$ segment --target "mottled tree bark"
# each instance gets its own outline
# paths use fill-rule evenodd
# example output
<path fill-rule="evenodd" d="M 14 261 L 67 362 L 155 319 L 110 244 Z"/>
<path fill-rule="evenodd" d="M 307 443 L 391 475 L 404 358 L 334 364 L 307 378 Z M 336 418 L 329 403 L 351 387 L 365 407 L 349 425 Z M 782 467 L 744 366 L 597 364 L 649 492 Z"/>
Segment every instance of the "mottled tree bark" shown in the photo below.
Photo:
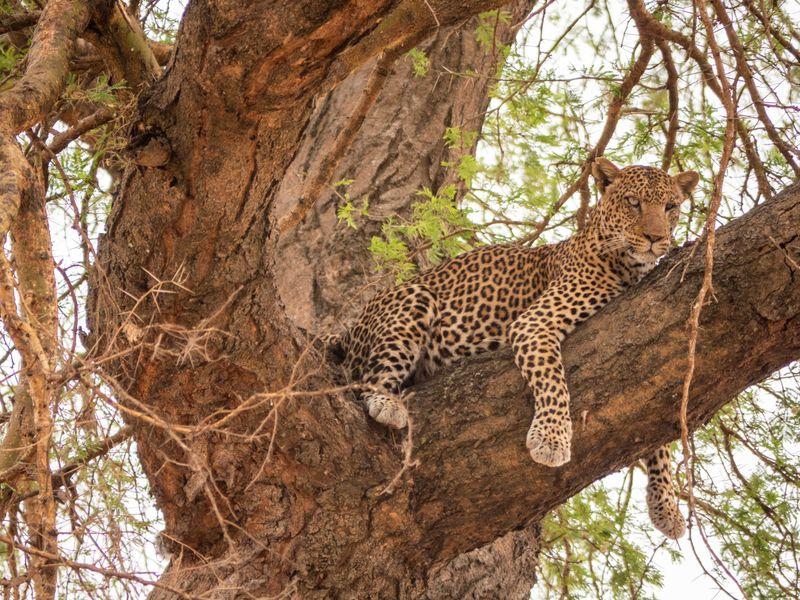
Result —
<path fill-rule="evenodd" d="M 677 285 L 680 268 L 666 277 L 667 264 L 580 329 L 566 347 L 577 424 L 573 460 L 560 470 L 532 465 L 522 443 L 532 414 L 524 385 L 505 354 L 485 356 L 442 375 L 421 388 L 412 409 L 416 424 L 414 455 L 421 461 L 389 495 L 380 493 L 402 465 L 396 436 L 374 425 L 350 393 L 302 396 L 293 392 L 326 386 L 329 373 L 312 353 L 304 355 L 301 329 L 332 312 L 317 303 L 299 315 L 286 310 L 285 280 L 291 245 L 276 240 L 274 225 L 282 210 L 279 198 L 292 161 L 312 133 L 314 102 L 384 49 L 402 45 L 499 3 L 473 0 L 295 2 L 226 6 L 197 0 L 187 7 L 172 65 L 141 103 L 137 142 L 155 141 L 171 153 L 163 166 L 129 168 L 114 202 L 93 287 L 91 325 L 98 352 L 124 350 L 138 335 L 114 335 L 129 318 L 135 299 L 152 292 L 156 282 L 183 274 L 177 293 L 137 305 L 135 324 L 144 325 L 161 352 L 117 363 L 112 373 L 151 418 L 131 418 L 142 463 L 163 514 L 173 559 L 164 580 L 194 596 L 213 591 L 214 597 L 273 595 L 292 590 L 301 597 L 435 597 L 448 581 L 469 579 L 467 552 L 537 519 L 587 484 L 676 436 L 674 399 L 680 380 L 685 344 L 682 327 L 697 286 L 702 251 L 690 258 L 685 283 Z M 798 196 L 795 190 L 720 232 L 716 304 L 706 308 L 689 420 L 694 427 L 743 387 L 798 355 L 798 288 L 785 253 L 797 258 Z M 184 351 L 180 341 L 157 335 L 161 324 L 186 328 L 213 327 L 226 331 L 208 348 L 216 360 L 177 361 L 162 350 Z M 216 427 L 191 435 L 184 429 L 241 406 L 260 391 L 278 394 Z M 170 432 L 153 423 L 152 415 L 177 426 Z M 319 282 L 322 271 L 309 270 Z"/>
<path fill-rule="evenodd" d="M 330 189 L 320 197 L 306 222 L 283 238 L 280 245 L 281 261 L 276 264 L 276 284 L 290 319 L 307 331 L 317 332 L 337 322 L 348 322 L 363 303 L 363 298 L 380 288 L 368 248 L 372 236 L 380 233 L 380 224 L 391 215 L 407 216 L 422 187 L 436 190 L 449 183 L 457 183 L 453 169 L 443 166 L 444 162 L 452 163 L 475 149 L 448 149 L 443 141 L 447 127 L 458 127 L 465 131 L 480 131 L 489 101 L 488 93 L 496 75 L 502 45 L 510 43 L 519 24 L 536 1 L 518 0 L 506 7 L 510 22 L 496 21 L 497 48 L 482 48 L 473 35 L 479 23 L 477 17 L 458 27 L 444 28 L 420 47 L 430 59 L 431 71 L 424 77 L 414 77 L 410 58 L 399 59 L 332 180 L 349 180 L 353 182 L 344 189 L 356 204 L 368 199 L 370 216 L 358 219 L 358 230 L 338 225 L 336 212 L 342 200 Z M 375 61 L 371 61 L 329 93 L 320 98 L 299 149 L 279 187 L 275 207 L 280 216 L 289 211 L 303 191 L 304 184 L 327 153 L 337 133 L 352 110 Z M 368 291 L 363 287 L 375 283 Z"/>
<path fill-rule="evenodd" d="M 281 239 L 278 251 L 281 259 L 275 263 L 276 284 L 287 315 L 307 333 L 319 333 L 349 322 L 366 298 L 383 287 L 387 279 L 374 272 L 374 263 L 368 250 L 371 236 L 379 234 L 382 221 L 392 215 L 407 216 L 422 187 L 434 190 L 454 181 L 454 170 L 443 165 L 456 162 L 462 154 L 475 152 L 475 148 L 448 149 L 443 142 L 447 127 L 458 127 L 465 131 L 480 131 L 489 101 L 489 90 L 502 57 L 501 47 L 512 42 L 515 31 L 536 0 L 518 0 L 505 7 L 510 20 L 495 22 L 496 47 L 483 48 L 473 35 L 480 19 L 443 29 L 420 46 L 433 68 L 425 77 L 414 76 L 410 58 L 399 60 L 384 84 L 380 94 L 339 165 L 332 181 L 351 180 L 346 189 L 355 203 L 369 200 L 369 217 L 358 219 L 358 229 L 342 226 L 335 215 L 342 201 L 331 189 L 319 198 L 306 221 Z M 428 598 L 527 598 L 534 582 L 538 550 L 538 528 L 529 527 L 503 535 L 494 542 L 456 557 L 432 574 L 427 593 Z M 331 147 L 336 136 L 352 112 L 374 64 L 374 59 L 318 101 L 300 148 L 281 183 L 275 203 L 279 217 L 291 210 L 308 180 Z"/>

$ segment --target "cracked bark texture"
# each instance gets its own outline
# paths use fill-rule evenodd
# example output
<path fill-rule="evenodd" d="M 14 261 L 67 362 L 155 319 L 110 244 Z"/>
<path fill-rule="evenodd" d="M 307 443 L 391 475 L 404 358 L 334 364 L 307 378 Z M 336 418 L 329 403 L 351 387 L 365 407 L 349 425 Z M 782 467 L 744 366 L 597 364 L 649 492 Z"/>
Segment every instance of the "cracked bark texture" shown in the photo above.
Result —
<path fill-rule="evenodd" d="M 379 234 L 382 221 L 393 215 L 407 216 L 420 188 L 436 190 L 449 183 L 461 184 L 444 162 L 455 163 L 463 153 L 473 153 L 475 148 L 448 149 L 443 140 L 447 127 L 458 127 L 465 131 L 480 131 L 489 101 L 488 93 L 497 70 L 501 45 L 510 43 L 522 20 L 535 4 L 535 0 L 517 0 L 504 8 L 510 20 L 496 22 L 497 49 L 483 48 L 473 34 L 480 21 L 476 17 L 461 26 L 445 28 L 419 47 L 429 58 L 433 70 L 423 77 L 413 77 L 410 56 L 397 61 L 378 98 L 338 168 L 332 181 L 351 180 L 346 190 L 357 205 L 364 199 L 369 200 L 369 218 L 359 220 L 356 230 L 337 224 L 336 210 L 342 203 L 332 189 L 321 196 L 304 224 L 285 235 L 280 244 L 281 261 L 276 264 L 276 283 L 288 316 L 303 329 L 314 333 L 351 320 L 362 306 L 364 298 L 388 283 L 377 275 L 368 249 L 371 236 Z M 288 212 L 302 194 L 305 181 L 329 150 L 337 133 L 352 110 L 375 61 L 371 61 L 319 100 L 299 149 L 277 191 L 276 208 L 279 217 Z"/>
<path fill-rule="evenodd" d="M 392 215 L 407 215 L 421 188 L 437 189 L 453 181 L 453 171 L 442 164 L 455 162 L 463 152 L 474 153 L 475 148 L 448 150 L 443 141 L 446 128 L 456 126 L 467 131 L 479 131 L 489 102 L 489 88 L 501 58 L 499 48 L 487 49 L 478 44 L 473 33 L 480 21 L 474 17 L 461 26 L 444 28 L 421 46 L 434 70 L 423 77 L 414 76 L 409 56 L 397 61 L 338 168 L 332 181 L 350 180 L 347 190 L 356 203 L 368 199 L 371 213 L 354 229 L 339 224 L 336 213 L 342 201 L 331 189 L 318 199 L 306 221 L 281 238 L 278 251 L 281 259 L 275 263 L 276 285 L 288 317 L 298 326 L 311 334 L 330 330 L 350 321 L 363 305 L 363 299 L 387 284 L 387 279 L 374 272 L 374 263 L 368 250 L 370 237 L 379 233 L 382 221 Z M 533 526 L 507 533 L 491 543 L 458 556 L 436 570 L 428 584 L 427 598 L 456 598 L 527 597 L 533 585 L 539 547 L 538 528 Z M 318 101 L 301 145 L 278 189 L 276 204 L 278 219 L 291 210 L 296 199 L 302 196 L 304 184 L 325 155 L 356 104 L 374 63 L 374 59 Z M 498 20 L 495 31 L 497 46 L 511 43 L 521 21 L 536 3 L 531 0 L 517 0 L 503 9 L 509 14 L 509 24 Z M 476 73 L 472 78 L 455 75 L 469 71 Z"/>
<path fill-rule="evenodd" d="M 676 436 L 677 395 L 685 352 L 684 318 L 698 285 L 702 251 L 688 261 L 686 280 L 679 286 L 680 267 L 667 276 L 668 263 L 688 258 L 685 250 L 577 331 L 565 351 L 577 422 L 573 462 L 553 471 L 530 463 L 522 441 L 532 413 L 526 389 L 506 354 L 483 356 L 438 377 L 421 388 L 412 408 L 416 421 L 415 455 L 421 462 L 391 495 L 379 495 L 401 466 L 396 437 L 369 422 L 357 400 L 347 395 L 284 398 L 275 435 L 250 435 L 259 424 L 271 432 L 267 406 L 241 414 L 223 429 L 183 438 L 184 449 L 163 429 L 130 417 L 142 463 L 164 517 L 174 556 L 163 580 L 191 594 L 225 598 L 293 593 L 301 597 L 404 598 L 434 596 L 466 553 L 537 520 L 587 484 Z M 233 409 L 254 393 L 284 389 L 302 355 L 301 330 L 288 314 L 281 295 L 280 270 L 285 258 L 273 235 L 280 191 L 289 168 L 310 132 L 315 102 L 384 49 L 463 20 L 498 3 L 476 0 L 289 2 L 220 5 L 199 0 L 188 5 L 178 37 L 175 55 L 165 74 L 140 101 L 138 134 L 171 150 L 163 167 L 131 166 L 123 177 L 99 251 L 102 268 L 92 283 L 91 330 L 99 349 L 106 348 L 133 301 L 155 285 L 152 275 L 165 280 L 183 270 L 187 289 L 136 309 L 143 322 L 214 326 L 230 333 L 215 342 L 216 361 L 189 365 L 154 356 L 116 363 L 112 372 L 131 394 L 167 422 L 194 425 L 216 411 Z M 695 427 L 740 390 L 798 355 L 798 288 L 787 255 L 797 262 L 798 192 L 794 189 L 719 232 L 716 302 L 705 310 L 689 421 Z M 328 372 L 314 355 L 301 362 L 304 388 L 325 386 Z M 309 314 L 315 319 L 330 314 L 324 306 Z M 272 442 L 271 461 L 263 463 Z"/>

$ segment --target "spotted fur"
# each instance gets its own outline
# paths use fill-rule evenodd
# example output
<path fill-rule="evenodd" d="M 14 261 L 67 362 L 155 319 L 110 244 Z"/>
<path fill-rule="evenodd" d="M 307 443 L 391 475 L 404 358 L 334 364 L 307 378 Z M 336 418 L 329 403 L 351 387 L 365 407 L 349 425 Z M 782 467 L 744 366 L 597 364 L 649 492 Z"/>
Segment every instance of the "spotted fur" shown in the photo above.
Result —
<path fill-rule="evenodd" d="M 510 343 L 519 368 L 533 391 L 536 411 L 525 442 L 534 461 L 553 467 L 569 462 L 572 430 L 567 389 L 561 355 L 561 341 L 579 324 L 653 268 L 658 258 L 668 250 L 682 200 L 688 197 L 698 180 L 698 174 L 690 171 L 671 176 L 656 167 L 632 166 L 621 169 L 602 157 L 591 168 L 602 196 L 585 229 L 561 243 L 530 248 L 515 244 L 486 246 L 464 253 L 371 300 L 354 326 L 338 339 L 353 377 L 372 388 L 362 394 L 371 418 L 397 429 L 407 425 L 407 413 L 400 396 L 403 388 L 416 376 L 426 376 L 458 359 Z M 671 481 L 669 451 L 665 446 L 646 459 L 649 477 L 647 499 L 650 515 L 656 527 L 671 538 L 681 537 L 685 523 L 678 509 Z"/>

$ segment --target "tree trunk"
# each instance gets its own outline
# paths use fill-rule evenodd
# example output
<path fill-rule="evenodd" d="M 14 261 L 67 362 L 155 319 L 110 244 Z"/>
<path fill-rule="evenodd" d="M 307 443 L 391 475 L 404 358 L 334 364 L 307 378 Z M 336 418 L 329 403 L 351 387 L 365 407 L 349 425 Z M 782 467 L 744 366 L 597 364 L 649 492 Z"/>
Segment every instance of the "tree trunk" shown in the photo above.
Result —
<path fill-rule="evenodd" d="M 421 46 L 433 69 L 424 77 L 414 77 L 410 57 L 398 60 L 334 176 L 332 181 L 351 180 L 345 190 L 357 205 L 364 199 L 369 200 L 369 217 L 358 221 L 358 229 L 338 225 L 336 211 L 342 202 L 332 189 L 321 195 L 305 222 L 281 238 L 279 249 L 281 260 L 275 264 L 277 286 L 288 316 L 303 329 L 316 333 L 338 322 L 349 322 L 364 303 L 354 299 L 379 289 L 368 249 L 371 236 L 379 234 L 382 222 L 391 215 L 410 216 L 410 208 L 423 186 L 435 191 L 454 180 L 454 171 L 442 164 L 456 162 L 460 156 L 475 149 L 448 149 L 443 139 L 448 126 L 467 131 L 480 131 L 489 101 L 488 93 L 501 58 L 501 47 L 513 41 L 513 35 L 536 0 L 517 0 L 505 8 L 510 22 L 488 20 L 496 26 L 496 48 L 482 48 L 473 34 L 480 21 L 475 17 L 461 26 L 445 28 Z M 374 65 L 374 59 L 319 100 L 299 149 L 280 184 L 276 199 L 278 217 L 287 213 L 302 194 L 307 179 L 329 151 L 337 134 L 356 104 L 364 84 Z M 472 71 L 474 76 L 457 75 Z"/>
<path fill-rule="evenodd" d="M 511 43 L 519 25 L 536 1 L 518 0 L 503 9 L 509 14 L 508 24 L 500 20 L 495 23 L 496 47 L 484 49 L 472 35 L 480 21 L 474 17 L 461 26 L 444 28 L 421 46 L 434 70 L 423 77 L 414 76 L 410 58 L 399 60 L 384 83 L 380 94 L 339 165 L 332 181 L 350 180 L 347 190 L 354 202 L 369 201 L 369 216 L 359 220 L 357 229 L 342 226 L 336 217 L 341 200 L 332 190 L 326 191 L 317 201 L 305 222 L 281 238 L 278 250 L 281 259 L 275 263 L 276 285 L 287 314 L 298 327 L 314 335 L 350 321 L 363 304 L 363 297 L 382 287 L 384 280 L 373 273 L 373 261 L 368 250 L 371 236 L 379 234 L 382 221 L 390 215 L 408 216 L 417 191 L 425 187 L 435 190 L 453 181 L 453 170 L 443 167 L 476 148 L 450 150 L 444 144 L 445 129 L 456 126 L 465 131 L 479 131 L 489 102 L 489 89 L 502 57 L 501 46 Z M 427 585 L 429 598 L 527 598 L 534 583 L 538 551 L 538 528 L 533 526 L 505 534 L 496 541 L 456 557 L 436 570 Z M 305 183 L 333 145 L 336 136 L 352 112 L 375 63 L 374 59 L 318 101 L 300 148 L 281 183 L 276 200 L 278 217 L 288 213 L 302 194 Z M 474 77 L 456 76 L 469 71 L 476 73 Z"/>
<path fill-rule="evenodd" d="M 587 484 L 676 436 L 674 397 L 680 381 L 685 344 L 682 327 L 699 280 L 702 251 L 688 261 L 685 282 L 678 286 L 681 267 L 667 276 L 665 266 L 577 331 L 565 348 L 577 424 L 571 463 L 553 470 L 531 464 L 522 442 L 532 414 L 523 385 L 506 354 L 482 356 L 425 384 L 414 402 L 414 454 L 421 464 L 403 475 L 392 493 L 380 494 L 402 465 L 399 438 L 369 422 L 357 401 L 346 393 L 303 394 L 332 384 L 313 352 L 304 352 L 301 330 L 332 314 L 360 280 L 347 276 L 332 285 L 308 248 L 320 247 L 313 219 L 330 223 L 331 205 L 320 205 L 299 241 L 278 240 L 274 225 L 292 194 L 288 174 L 292 161 L 315 136 L 312 117 L 315 100 L 386 48 L 404 47 L 440 25 L 449 26 L 498 2 L 433 0 L 423 3 L 382 1 L 329 3 L 310 1 L 218 9 L 208 2 L 189 3 L 172 65 L 141 103 L 136 145 L 169 148 L 169 157 L 162 166 L 134 166 L 127 171 L 114 202 L 93 283 L 92 329 L 97 355 L 135 350 L 129 359 L 118 360 L 109 376 L 135 429 L 140 458 L 166 521 L 165 539 L 174 556 L 163 581 L 193 596 L 213 591 L 215 597 L 274 595 L 294 589 L 301 597 L 444 597 L 445 585 L 469 581 L 471 567 L 489 560 L 464 553 L 535 520 Z M 719 233 L 716 304 L 706 307 L 689 421 L 696 427 L 739 390 L 798 355 L 798 287 L 793 280 L 800 198 L 796 188 Z M 509 574 L 532 554 L 515 550 L 531 533 L 497 543 L 490 556 L 507 551 Z M 435 183 L 444 177 L 421 154 L 419 166 L 398 157 L 404 168 Z M 292 298 L 292 259 L 308 272 L 313 284 Z M 460 120 L 457 112 L 442 117 L 438 107 L 430 113 L 437 127 Z M 398 181 L 364 164 L 363 180 Z M 610 333 L 630 329 L 631 319 L 639 326 L 624 341 Z M 431 162 L 444 152 L 427 145 Z M 368 120 L 362 144 L 372 139 Z M 480 584 L 465 593 L 481 595 Z"/>

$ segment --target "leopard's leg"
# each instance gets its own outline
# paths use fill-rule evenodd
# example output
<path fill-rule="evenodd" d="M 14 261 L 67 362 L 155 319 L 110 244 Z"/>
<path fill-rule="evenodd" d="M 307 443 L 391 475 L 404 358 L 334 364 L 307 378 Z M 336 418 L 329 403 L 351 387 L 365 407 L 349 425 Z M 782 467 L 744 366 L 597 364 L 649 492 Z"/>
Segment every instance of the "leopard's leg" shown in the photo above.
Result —
<path fill-rule="evenodd" d="M 363 382 L 371 388 L 362 393 L 362 399 L 365 403 L 370 416 L 378 422 L 397 429 L 405 428 L 409 419 L 407 409 L 401 397 L 403 383 L 412 371 L 419 358 L 420 347 L 411 341 L 399 339 L 395 342 L 391 342 L 391 349 L 385 346 L 377 346 L 369 361 L 371 367 L 364 373 Z M 393 350 L 396 345 L 400 350 Z"/>
<path fill-rule="evenodd" d="M 670 447 L 665 445 L 645 458 L 648 477 L 646 493 L 646 499 L 650 518 L 654 526 L 668 537 L 674 539 L 682 537 L 685 531 L 685 521 L 679 509 L 671 477 Z"/>
<path fill-rule="evenodd" d="M 411 286 L 409 293 L 398 299 L 383 316 L 383 324 L 372 343 L 360 380 L 371 388 L 362 393 L 362 397 L 372 418 L 381 423 L 399 429 L 407 425 L 408 413 L 401 397 L 403 385 L 411 379 L 429 351 L 432 334 L 438 312 L 435 296 L 423 286 Z"/>
<path fill-rule="evenodd" d="M 532 389 L 535 400 L 535 415 L 527 435 L 526 444 L 534 461 L 549 466 L 559 466 L 569 461 L 570 457 L 572 430 L 569 408 L 569 394 L 566 383 L 561 352 L 561 343 L 567 334 L 571 332 L 578 323 L 588 318 L 619 292 L 612 285 L 585 280 L 576 275 L 572 278 L 565 277 L 550 286 L 510 327 L 509 336 L 515 356 L 515 362 Z"/>

